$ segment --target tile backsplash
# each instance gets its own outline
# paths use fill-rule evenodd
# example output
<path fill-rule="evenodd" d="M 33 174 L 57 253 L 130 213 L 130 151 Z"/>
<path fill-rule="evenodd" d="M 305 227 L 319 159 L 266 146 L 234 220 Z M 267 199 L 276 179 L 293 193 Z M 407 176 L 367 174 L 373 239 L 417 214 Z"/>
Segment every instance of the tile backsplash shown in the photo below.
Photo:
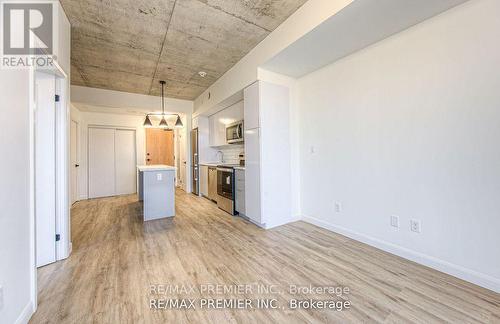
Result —
<path fill-rule="evenodd" d="M 216 150 L 223 152 L 224 156 L 224 163 L 229 164 L 239 164 L 239 155 L 240 153 L 244 153 L 244 145 L 242 144 L 233 144 L 235 145 L 220 147 Z"/>

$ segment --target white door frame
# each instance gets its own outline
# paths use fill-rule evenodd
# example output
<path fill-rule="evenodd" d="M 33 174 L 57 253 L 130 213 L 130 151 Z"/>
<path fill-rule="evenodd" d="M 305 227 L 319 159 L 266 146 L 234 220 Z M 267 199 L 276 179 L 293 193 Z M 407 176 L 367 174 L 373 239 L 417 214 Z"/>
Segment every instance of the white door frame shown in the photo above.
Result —
<path fill-rule="evenodd" d="M 37 72 L 35 78 L 36 111 L 35 116 L 35 200 L 36 234 L 37 267 L 40 267 L 55 262 L 57 258 L 56 254 L 57 246 L 56 237 L 57 189 L 56 172 L 57 168 L 56 157 L 56 148 L 57 108 L 55 100 L 56 90 L 56 77 L 51 73 Z"/>
<path fill-rule="evenodd" d="M 60 98 L 60 102 L 56 104 L 56 132 L 55 136 L 56 154 L 56 233 L 60 234 L 61 238 L 56 244 L 56 261 L 67 258 L 71 253 L 70 230 L 69 199 L 69 171 L 68 167 L 69 161 L 69 146 L 70 86 L 69 76 L 55 63 L 52 69 L 46 69 L 39 72 L 52 73 L 56 76 L 56 93 Z M 35 91 L 36 73 L 36 68 L 31 67 L 29 73 L 29 98 L 30 158 L 30 256 L 31 276 L 30 274 L 31 297 L 31 302 L 34 313 L 37 308 L 37 298 L 38 292 L 37 283 L 36 238 L 35 177 L 35 147 L 36 143 L 35 132 L 36 95 Z"/>
<path fill-rule="evenodd" d="M 80 144 L 80 125 L 78 121 L 72 118 L 71 117 L 70 124 L 70 131 L 71 129 L 71 123 L 75 123 L 75 129 L 76 127 L 75 134 L 76 137 L 75 140 L 76 141 L 75 154 L 76 155 L 75 160 L 76 164 L 80 165 L 80 152 L 79 148 Z M 71 205 L 75 202 L 79 201 L 79 169 L 76 169 L 75 175 L 75 179 L 74 179 L 76 187 L 76 198 L 74 202 L 72 201 L 73 197 L 70 197 L 70 201 Z M 71 165 L 73 163 L 70 159 L 70 166 L 69 164 L 70 172 L 70 177 L 71 175 L 71 169 L 76 166 Z M 71 154 L 71 137 L 70 140 L 70 145 L 69 149 Z M 71 183 L 70 185 L 70 195 L 71 193 Z M 71 177 L 69 181 L 72 181 Z"/>

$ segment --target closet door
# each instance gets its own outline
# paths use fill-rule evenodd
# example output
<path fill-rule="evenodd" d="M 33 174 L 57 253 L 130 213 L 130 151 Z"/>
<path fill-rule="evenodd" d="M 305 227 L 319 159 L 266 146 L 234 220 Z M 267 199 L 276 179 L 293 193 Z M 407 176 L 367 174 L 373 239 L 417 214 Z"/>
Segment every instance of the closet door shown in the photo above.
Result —
<path fill-rule="evenodd" d="M 89 198 L 94 198 L 111 196 L 115 195 L 115 129 L 99 128 L 89 128 L 88 141 L 88 153 L 89 165 L 88 169 L 89 173 Z"/>
<path fill-rule="evenodd" d="M 129 130 L 117 129 L 115 133 L 115 167 L 116 195 L 132 194 L 136 192 L 136 153 L 135 149 L 136 145 L 136 135 L 134 130 Z"/>

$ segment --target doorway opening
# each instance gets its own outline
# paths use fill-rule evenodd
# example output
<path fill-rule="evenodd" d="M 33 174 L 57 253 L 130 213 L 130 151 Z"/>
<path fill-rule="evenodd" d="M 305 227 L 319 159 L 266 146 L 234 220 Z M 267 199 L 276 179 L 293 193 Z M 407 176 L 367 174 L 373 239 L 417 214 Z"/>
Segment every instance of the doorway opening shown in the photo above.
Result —
<path fill-rule="evenodd" d="M 58 66 L 50 69 L 34 70 L 30 74 L 30 96 L 31 100 L 30 111 L 31 129 L 30 133 L 31 141 L 32 176 L 31 229 L 31 268 L 31 297 L 33 305 L 37 305 L 37 294 L 38 268 L 45 266 L 68 257 L 71 252 L 70 217 L 69 158 L 70 125 L 69 121 L 69 81 L 67 75 Z"/>

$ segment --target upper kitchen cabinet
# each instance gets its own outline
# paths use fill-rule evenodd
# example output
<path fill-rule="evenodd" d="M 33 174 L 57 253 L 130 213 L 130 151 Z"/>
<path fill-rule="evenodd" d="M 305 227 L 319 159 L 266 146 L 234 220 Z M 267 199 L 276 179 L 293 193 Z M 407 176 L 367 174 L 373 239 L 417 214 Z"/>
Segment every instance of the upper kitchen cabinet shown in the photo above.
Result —
<path fill-rule="evenodd" d="M 244 119 L 244 115 L 243 111 L 244 107 L 243 101 L 241 101 L 209 117 L 210 139 L 210 146 L 217 147 L 227 145 L 226 138 L 226 126 L 233 123 Z"/>
<path fill-rule="evenodd" d="M 245 130 L 252 129 L 260 127 L 259 118 L 259 108 L 260 94 L 259 96 L 260 88 L 260 82 L 256 82 L 251 85 L 244 90 L 244 118 L 245 122 L 244 127 Z"/>

